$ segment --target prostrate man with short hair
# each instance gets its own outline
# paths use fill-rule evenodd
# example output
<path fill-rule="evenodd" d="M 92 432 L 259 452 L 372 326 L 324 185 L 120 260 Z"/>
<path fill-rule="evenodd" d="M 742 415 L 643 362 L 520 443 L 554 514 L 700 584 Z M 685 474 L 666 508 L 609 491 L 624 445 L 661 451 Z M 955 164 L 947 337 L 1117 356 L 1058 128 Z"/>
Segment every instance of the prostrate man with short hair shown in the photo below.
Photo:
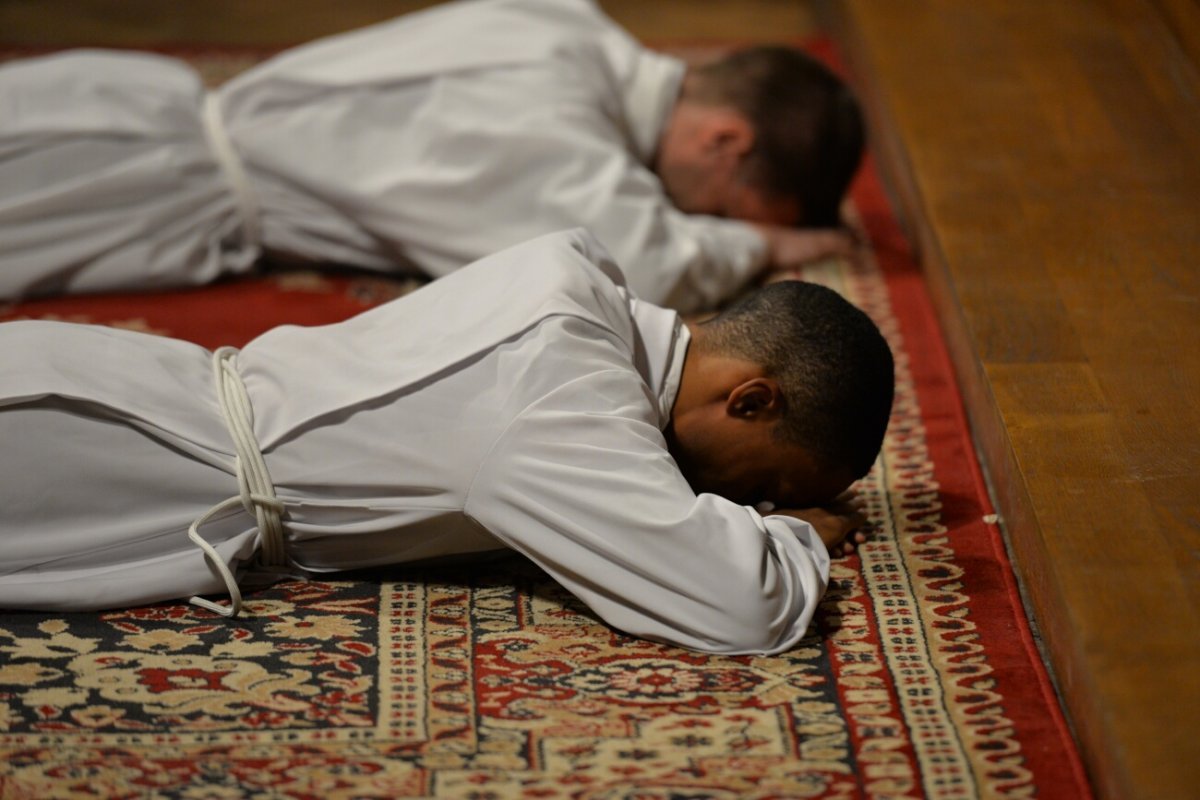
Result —
<path fill-rule="evenodd" d="M 871 465 L 884 434 L 892 396 L 891 352 L 870 319 L 828 289 L 802 283 L 774 283 L 713 321 L 689 329 L 677 315 L 631 296 L 617 267 L 591 235 L 578 231 L 549 235 L 489 257 L 421 290 L 335 326 L 274 329 L 236 353 L 115 329 L 34 320 L 0 325 L 0 608 L 93 609 L 228 592 L 237 610 L 242 583 L 511 548 L 528 556 L 609 624 L 635 635 L 711 652 L 779 652 L 802 638 L 826 586 L 829 556 L 861 519 L 852 504 L 817 513 L 815 529 L 795 510 L 832 502 Z M 781 509 L 763 517 L 752 505 L 767 501 Z"/>
<path fill-rule="evenodd" d="M 94 51 L 69 52 L 0 65 L 0 299 L 67 291 L 145 288 L 209 282 L 220 274 L 248 270 L 263 254 L 275 260 L 421 271 L 436 278 L 503 247 L 561 228 L 586 226 L 614 253 L 640 297 L 683 310 L 713 307 L 769 265 L 784 267 L 851 246 L 841 230 L 793 230 L 792 225 L 838 227 L 838 207 L 862 151 L 862 127 L 856 103 L 841 82 L 809 58 L 784 48 L 757 49 L 689 72 L 681 61 L 644 49 L 587 0 L 491 0 L 449 4 L 295 48 L 246 71 L 209 94 L 188 64 L 156 55 Z"/>

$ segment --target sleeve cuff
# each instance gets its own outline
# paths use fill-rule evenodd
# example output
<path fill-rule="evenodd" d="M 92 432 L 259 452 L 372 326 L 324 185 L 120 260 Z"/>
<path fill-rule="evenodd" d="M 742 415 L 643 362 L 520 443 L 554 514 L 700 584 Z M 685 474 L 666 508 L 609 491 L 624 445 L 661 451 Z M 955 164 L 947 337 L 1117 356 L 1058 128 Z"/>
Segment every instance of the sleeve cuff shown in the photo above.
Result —
<path fill-rule="evenodd" d="M 688 216 L 687 223 L 700 251 L 696 258 L 690 263 L 672 293 L 668 305 L 685 312 L 699 311 L 713 308 L 739 291 L 760 272 L 767 260 L 767 241 L 757 229 L 745 222 L 702 216 Z"/>

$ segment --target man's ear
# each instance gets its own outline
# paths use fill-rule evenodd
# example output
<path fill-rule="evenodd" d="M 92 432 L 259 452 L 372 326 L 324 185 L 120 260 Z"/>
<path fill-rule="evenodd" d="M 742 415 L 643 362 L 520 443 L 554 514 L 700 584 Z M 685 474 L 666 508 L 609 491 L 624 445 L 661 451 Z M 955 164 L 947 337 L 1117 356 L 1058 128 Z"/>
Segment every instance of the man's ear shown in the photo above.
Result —
<path fill-rule="evenodd" d="M 782 416 L 785 406 L 785 400 L 780 386 L 774 379 L 763 377 L 756 377 L 743 382 L 732 389 L 726 399 L 725 411 L 727 415 L 741 420 L 774 422 Z"/>
<path fill-rule="evenodd" d="M 725 107 L 715 107 L 708 110 L 708 114 L 704 128 L 704 138 L 705 148 L 709 154 L 739 160 L 752 150 L 755 142 L 755 132 L 751 123 L 736 109 Z"/>

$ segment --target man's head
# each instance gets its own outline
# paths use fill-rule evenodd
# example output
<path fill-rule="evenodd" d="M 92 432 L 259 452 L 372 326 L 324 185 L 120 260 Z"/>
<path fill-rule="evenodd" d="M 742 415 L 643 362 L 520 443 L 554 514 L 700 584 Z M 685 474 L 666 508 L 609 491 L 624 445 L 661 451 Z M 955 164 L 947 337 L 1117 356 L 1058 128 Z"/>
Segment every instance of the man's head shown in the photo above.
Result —
<path fill-rule="evenodd" d="M 831 290 L 811 283 L 789 281 L 769 285 L 747 296 L 716 317 L 693 328 L 694 339 L 686 358 L 683 377 L 668 433 L 672 453 L 696 492 L 709 491 L 748 505 L 768 500 L 780 507 L 808 507 L 829 501 L 869 470 L 881 446 L 891 408 L 894 382 L 892 353 L 878 329 L 865 314 Z"/>
<path fill-rule="evenodd" d="M 689 70 L 680 95 L 660 141 L 654 167 L 673 203 L 685 212 L 721 216 L 771 224 L 834 228 L 840 224 L 840 204 L 861 159 L 864 137 L 861 113 L 852 93 L 833 73 L 804 53 L 787 47 L 761 47 L 738 51 L 716 62 Z"/>

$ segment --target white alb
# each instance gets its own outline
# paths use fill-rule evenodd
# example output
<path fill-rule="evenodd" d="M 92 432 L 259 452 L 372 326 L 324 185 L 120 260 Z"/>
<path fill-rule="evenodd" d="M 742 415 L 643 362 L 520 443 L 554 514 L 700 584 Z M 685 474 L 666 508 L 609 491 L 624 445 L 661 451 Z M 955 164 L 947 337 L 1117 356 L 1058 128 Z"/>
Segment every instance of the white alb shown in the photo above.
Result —
<path fill-rule="evenodd" d="M 689 337 L 677 314 L 635 299 L 604 249 L 588 234 L 579 231 L 550 235 L 507 250 L 386 305 L 334 326 L 277 328 L 222 362 L 235 369 L 252 411 L 252 433 L 281 508 L 285 565 L 262 565 L 263 532 L 240 500 L 234 441 L 218 396 L 210 351 L 181 341 L 108 328 L 39 321 L 0 323 L 0 608 L 94 609 L 227 592 L 226 582 L 188 537 L 189 526 L 217 504 L 226 504 L 200 527 L 203 538 L 243 586 L 288 572 L 301 575 L 513 548 L 533 560 L 607 622 L 630 633 L 707 652 L 779 652 L 802 638 L 828 581 L 828 553 L 809 524 L 692 491 L 670 455 L 663 435 L 678 389 Z"/>

